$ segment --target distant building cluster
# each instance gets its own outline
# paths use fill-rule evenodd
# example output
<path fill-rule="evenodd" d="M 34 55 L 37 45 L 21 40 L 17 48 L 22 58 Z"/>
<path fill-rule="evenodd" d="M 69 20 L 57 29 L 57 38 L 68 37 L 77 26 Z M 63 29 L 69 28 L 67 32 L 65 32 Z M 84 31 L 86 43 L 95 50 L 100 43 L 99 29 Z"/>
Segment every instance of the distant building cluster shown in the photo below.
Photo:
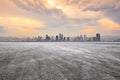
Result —
<path fill-rule="evenodd" d="M 101 41 L 100 35 L 101 34 L 97 33 L 95 38 L 94 36 L 92 40 L 93 42 L 97 42 Z"/>
<path fill-rule="evenodd" d="M 85 35 L 81 35 L 76 37 L 73 41 L 76 42 L 100 42 L 101 40 L 100 33 L 97 33 L 95 37 L 88 37 Z"/>
<path fill-rule="evenodd" d="M 40 36 L 33 38 L 29 38 L 29 37 L 24 39 L 23 41 L 30 42 L 100 42 L 101 40 L 101 38 L 100 33 L 97 33 L 95 37 L 88 37 L 85 35 L 79 35 L 76 37 L 65 37 L 63 34 L 59 33 L 58 35 L 54 36 L 50 36 L 46 34 L 47 35 L 43 38 L 44 37 Z"/>
<path fill-rule="evenodd" d="M 100 42 L 101 41 L 100 34 L 101 33 L 97 33 L 95 37 L 87 37 L 86 35 L 82 35 L 78 36 L 73 40 L 76 42 Z"/>

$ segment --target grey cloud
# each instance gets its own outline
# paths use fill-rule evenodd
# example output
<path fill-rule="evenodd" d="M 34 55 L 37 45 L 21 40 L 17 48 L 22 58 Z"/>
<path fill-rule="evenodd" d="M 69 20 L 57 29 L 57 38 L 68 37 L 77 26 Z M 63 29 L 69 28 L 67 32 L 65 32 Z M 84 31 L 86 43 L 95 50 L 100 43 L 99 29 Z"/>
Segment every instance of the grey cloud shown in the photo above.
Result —
<path fill-rule="evenodd" d="M 105 10 L 105 14 L 106 16 L 111 18 L 115 21 L 119 23 L 120 23 L 120 8 L 113 8 Z"/>
<path fill-rule="evenodd" d="M 21 1 L 21 0 L 13 0 L 13 1 L 18 7 L 27 10 L 27 11 L 32 11 L 33 13 L 36 13 L 40 15 L 46 15 L 46 16 L 51 16 L 52 17 L 53 14 L 60 17 L 65 17 L 65 15 L 62 13 L 62 11 L 56 9 L 48 9 L 43 5 L 44 0 L 33 0 L 33 2 L 30 2 L 29 0 L 24 0 L 24 1 L 23 0 Z M 23 2 L 22 1 L 23 1 Z"/>
<path fill-rule="evenodd" d="M 89 7 L 83 10 L 87 11 L 86 10 L 96 11 L 100 11 L 104 12 L 104 14 L 105 16 L 110 18 L 119 23 L 120 23 L 120 8 L 111 7 L 107 6 L 99 8 L 97 8 Z"/>
<path fill-rule="evenodd" d="M 31 12 L 38 14 L 36 15 L 45 16 L 43 17 L 46 22 L 47 27 L 49 26 L 51 28 L 56 28 L 60 27 L 58 28 L 65 27 L 71 29 L 81 29 L 85 26 L 96 26 L 97 24 L 97 22 L 95 22 L 99 19 L 97 18 L 91 19 L 87 19 L 81 18 L 83 19 L 77 18 L 72 18 L 72 19 L 67 17 L 61 10 L 53 9 L 47 9 L 42 3 L 45 1 L 43 0 L 33 0 L 33 2 L 31 2 L 28 0 L 13 0 L 13 1 L 18 7 L 23 9 L 27 11 L 33 11 Z M 120 1 L 120 0 L 91 0 L 93 1 L 89 0 L 57 0 L 63 3 L 63 5 L 70 6 L 68 5 L 72 6 L 76 6 L 77 9 L 81 9 L 83 11 L 88 11 L 86 10 L 92 11 L 96 11 L 94 12 L 100 11 L 105 12 L 105 16 L 112 17 L 110 18 L 117 20 L 115 21 L 120 21 L 120 15 L 119 17 L 120 12 L 120 8 L 118 4 Z M 21 2 L 22 1 L 26 2 L 25 3 L 25 4 Z"/>
<path fill-rule="evenodd" d="M 20 8 L 30 12 L 31 14 L 31 11 L 34 15 L 35 13 L 35 16 L 39 16 L 37 18 L 45 22 L 45 27 L 49 27 L 48 26 L 52 28 L 52 27 L 56 28 L 54 27 L 61 27 L 61 25 L 64 25 L 64 19 L 65 19 L 68 17 L 64 14 L 63 13 L 61 10 L 56 9 L 52 8 L 54 9 L 47 9 L 43 4 L 43 2 L 46 0 L 33 0 L 33 2 L 28 1 L 30 0 L 25 0 L 23 1 L 27 4 L 25 4 L 22 2 L 19 1 L 21 0 L 13 0 L 14 4 L 15 4 Z"/>

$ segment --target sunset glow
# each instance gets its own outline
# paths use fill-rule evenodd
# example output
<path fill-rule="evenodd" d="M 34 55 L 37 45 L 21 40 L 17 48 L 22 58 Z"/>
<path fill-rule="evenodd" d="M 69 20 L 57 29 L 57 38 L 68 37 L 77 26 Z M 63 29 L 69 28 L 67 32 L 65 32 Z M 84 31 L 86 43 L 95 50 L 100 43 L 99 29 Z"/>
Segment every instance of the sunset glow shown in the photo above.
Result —
<path fill-rule="evenodd" d="M 120 15 L 119 17 L 120 11 L 120 5 L 118 0 L 94 0 L 90 1 L 92 0 L 1 0 L 0 5 L 0 36 L 6 36 L 10 34 L 12 35 L 10 36 L 14 36 L 14 34 L 20 34 L 24 37 L 29 35 L 30 34 L 38 35 L 52 34 L 54 35 L 61 32 L 61 33 L 65 33 L 65 34 L 70 36 L 74 36 L 78 34 L 85 34 L 85 32 L 88 36 L 89 34 L 93 35 L 95 31 L 104 35 L 114 35 L 112 36 L 118 35 L 119 37 L 120 27 Z"/>
<path fill-rule="evenodd" d="M 55 8 L 59 9 L 63 9 L 64 8 L 60 5 L 59 5 Z"/>

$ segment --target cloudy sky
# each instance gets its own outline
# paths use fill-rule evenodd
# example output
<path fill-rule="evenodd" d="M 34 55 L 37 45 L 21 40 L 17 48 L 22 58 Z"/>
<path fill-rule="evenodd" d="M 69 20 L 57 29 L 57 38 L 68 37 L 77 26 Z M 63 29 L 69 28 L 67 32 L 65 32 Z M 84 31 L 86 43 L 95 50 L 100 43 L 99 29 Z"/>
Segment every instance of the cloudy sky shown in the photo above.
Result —
<path fill-rule="evenodd" d="M 78 34 L 95 35 L 95 33 L 100 33 L 103 35 L 120 36 L 120 0 L 0 0 L 0 36 L 7 36 L 18 37 L 35 36 L 40 35 L 42 36 L 46 34 L 55 35 L 59 33 L 62 33 L 66 35 L 67 36 L 77 36 Z"/>

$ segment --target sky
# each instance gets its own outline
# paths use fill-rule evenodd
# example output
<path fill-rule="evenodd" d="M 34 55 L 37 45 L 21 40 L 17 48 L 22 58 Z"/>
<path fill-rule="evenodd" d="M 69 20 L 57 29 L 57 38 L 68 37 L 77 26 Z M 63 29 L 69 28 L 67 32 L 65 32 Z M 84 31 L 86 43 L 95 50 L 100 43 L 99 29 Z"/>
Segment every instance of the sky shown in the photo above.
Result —
<path fill-rule="evenodd" d="M 101 33 L 101 35 L 106 36 L 104 35 L 116 36 L 120 36 L 120 0 L 0 0 L 0 36 L 7 37 L 5 36 L 18 37 L 25 37 L 29 36 L 31 37 L 40 35 L 41 36 L 46 35 L 44 34 L 54 35 L 52 36 L 59 34 L 57 33 L 62 33 L 66 36 L 76 36 L 82 34 L 90 35 L 94 35 L 97 33 Z"/>

